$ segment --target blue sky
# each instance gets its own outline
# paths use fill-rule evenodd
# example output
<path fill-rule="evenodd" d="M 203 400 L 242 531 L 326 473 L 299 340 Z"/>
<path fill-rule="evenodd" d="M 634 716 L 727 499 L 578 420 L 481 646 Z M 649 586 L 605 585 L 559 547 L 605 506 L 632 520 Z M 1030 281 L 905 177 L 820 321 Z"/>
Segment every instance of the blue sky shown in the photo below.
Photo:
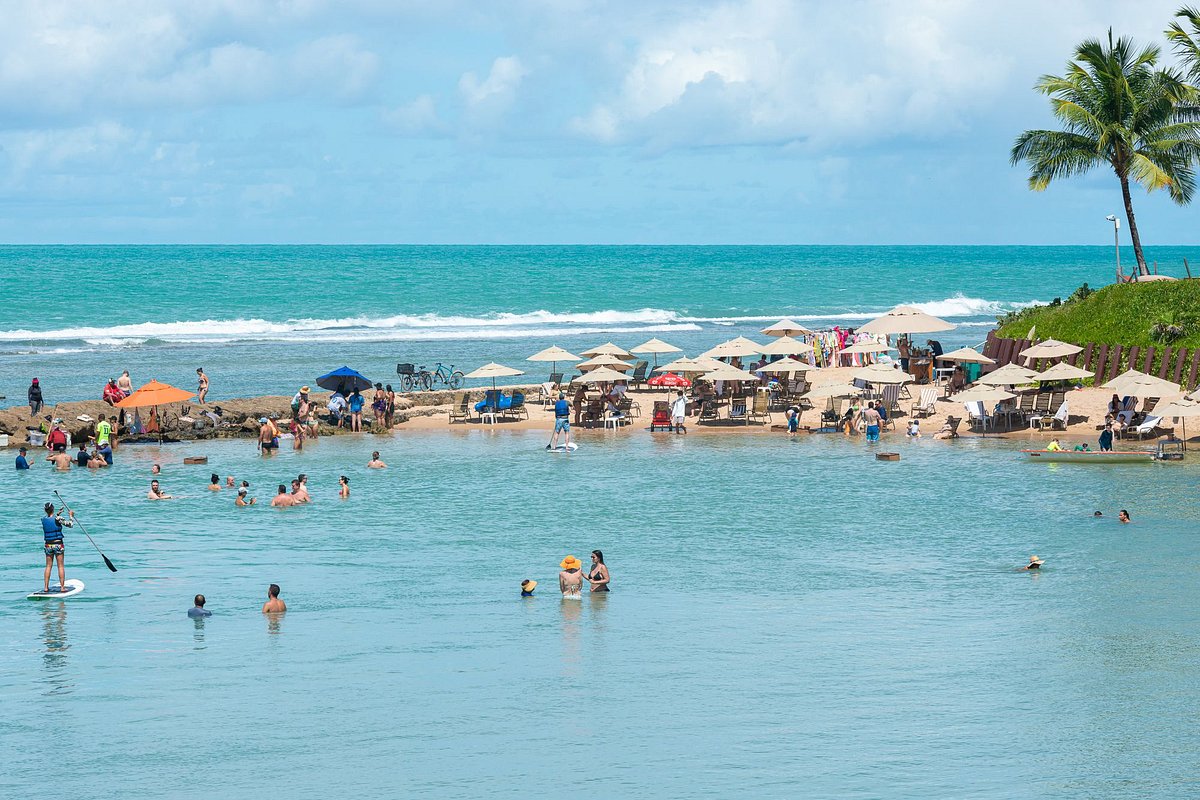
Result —
<path fill-rule="evenodd" d="M 1051 124 L 1047 104 L 1029 88 L 1044 72 L 1059 72 L 1079 39 L 1103 35 L 1108 26 L 1144 41 L 1159 40 L 1178 2 L 840 2 L 753 0 L 722 2 L 455 2 L 451 0 L 216 0 L 174 4 L 156 0 L 7 0 L 0 35 L 0 242 L 892 243 L 1107 243 L 1111 231 L 1103 216 L 1121 209 L 1116 180 L 1103 171 L 1032 194 L 1006 156 L 1019 131 Z M 1178 209 L 1165 197 L 1137 194 L 1134 205 L 1146 244 L 1193 243 L 1199 209 Z"/>

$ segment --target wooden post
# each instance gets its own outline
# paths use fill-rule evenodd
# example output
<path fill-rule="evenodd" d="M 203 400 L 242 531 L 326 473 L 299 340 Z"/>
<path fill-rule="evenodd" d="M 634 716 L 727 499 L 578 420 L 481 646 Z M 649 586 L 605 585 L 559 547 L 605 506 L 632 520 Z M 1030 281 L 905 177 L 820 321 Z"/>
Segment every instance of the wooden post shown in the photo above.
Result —
<path fill-rule="evenodd" d="M 1100 384 L 1105 382 L 1105 371 L 1108 352 L 1108 346 L 1102 343 L 1099 347 L 1095 375 L 1095 383 Z"/>
<path fill-rule="evenodd" d="M 1109 366 L 1107 371 L 1108 381 L 1120 374 L 1121 358 L 1123 350 L 1123 345 L 1117 345 L 1111 352 L 1111 356 L 1109 360 Z"/>
<path fill-rule="evenodd" d="M 1191 279 L 1190 268 L 1188 262 L 1186 258 L 1184 258 L 1183 261 L 1187 275 L 1188 279 Z"/>
<path fill-rule="evenodd" d="M 1138 362 L 1138 358 L 1142 348 L 1138 346 L 1134 346 L 1129 349 L 1129 352 L 1128 360 L 1130 368 L 1135 369 Z"/>
<path fill-rule="evenodd" d="M 1094 343 L 1089 342 L 1085 346 L 1081 356 L 1082 361 L 1078 364 L 1082 369 L 1093 370 L 1092 358 L 1093 358 Z"/>
<path fill-rule="evenodd" d="M 1197 383 L 1198 372 L 1200 374 L 1200 349 L 1195 349 L 1192 353 L 1191 365 L 1188 376 L 1187 386 L 1194 388 Z"/>
<path fill-rule="evenodd" d="M 1151 346 L 1146 349 L 1143 363 L 1140 367 L 1133 367 L 1147 374 L 1150 374 L 1157 349 Z"/>
<path fill-rule="evenodd" d="M 1175 383 L 1180 383 L 1185 362 L 1188 352 L 1186 348 L 1178 348 L 1171 380 Z"/>
<path fill-rule="evenodd" d="M 1164 349 L 1162 359 L 1159 368 L 1157 376 L 1161 379 L 1165 380 L 1169 369 L 1171 360 L 1174 354 L 1174 348 L 1169 346 Z"/>

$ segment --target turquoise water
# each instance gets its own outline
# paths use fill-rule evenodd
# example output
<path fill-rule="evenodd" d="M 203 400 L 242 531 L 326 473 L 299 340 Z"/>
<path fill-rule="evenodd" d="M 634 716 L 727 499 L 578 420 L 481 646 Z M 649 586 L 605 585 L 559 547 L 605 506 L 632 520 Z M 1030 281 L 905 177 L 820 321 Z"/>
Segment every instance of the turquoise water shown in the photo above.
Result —
<path fill-rule="evenodd" d="M 210 465 L 185 468 L 180 461 L 199 447 L 124 447 L 116 469 L 101 474 L 0 471 L 0 509 L 11 531 L 0 544 L 1 795 L 228 797 L 548 797 L 581 790 L 612 797 L 1173 798 L 1194 795 L 1200 667 L 1196 467 L 1185 464 L 1085 468 L 1021 463 L 1011 441 L 885 442 L 904 454 L 901 462 L 875 462 L 864 444 L 831 437 L 588 434 L 574 456 L 545 454 L 542 434 L 474 431 L 334 439 L 263 462 L 244 441 L 204 444 Z M 41 581 L 38 510 L 55 488 L 64 493 L 121 572 L 109 574 L 80 535 L 69 531 L 69 573 L 89 586 L 79 599 L 34 603 L 23 597 Z M 203 491 L 210 470 L 250 480 L 263 500 L 272 485 L 306 471 L 317 503 L 297 510 L 234 509 L 231 494 Z M 614 579 L 611 595 L 564 602 L 554 594 L 559 559 L 603 548 Z M 268 582 L 280 582 L 291 611 L 276 625 L 258 612 Z M 187 498 L 164 504 L 141 500 L 156 460 L 166 489 Z M 207 593 L 214 617 L 197 623 L 184 616 L 195 591 Z M 1014 571 L 1033 552 L 1047 560 L 1041 575 Z M 534 600 L 516 596 L 525 576 L 542 581 Z M 362 466 L 376 447 L 391 467 L 375 473 Z M 336 500 L 337 475 L 351 477 L 353 498 Z M 1112 518 L 1124 506 L 1136 522 L 1122 527 Z"/>
<path fill-rule="evenodd" d="M 749 335 L 786 314 L 814 328 L 860 324 L 899 303 L 913 303 L 960 326 L 939 337 L 947 347 L 979 344 L 998 314 L 1025 304 L 1067 295 L 1083 282 L 1104 285 L 1113 276 L 1113 250 L 1105 247 L 427 247 L 0 246 L 7 279 L 0 288 L 0 302 L 17 312 L 0 324 L 0 352 L 6 363 L 0 394 L 21 399 L 31 377 L 39 376 L 50 401 L 97 397 L 104 380 L 128 368 L 138 385 L 151 377 L 189 387 L 200 365 L 212 376 L 212 398 L 289 392 L 331 368 L 347 363 L 379 382 L 394 378 L 396 362 L 452 363 L 469 370 L 491 360 L 529 368 L 531 376 L 543 380 L 546 366 L 523 361 L 552 342 L 577 351 L 610 339 L 629 347 L 657 335 L 694 354 L 735 335 Z M 1168 273 L 1182 275 L 1184 257 L 1197 262 L 1198 248 L 1168 247 L 1146 251 Z"/>

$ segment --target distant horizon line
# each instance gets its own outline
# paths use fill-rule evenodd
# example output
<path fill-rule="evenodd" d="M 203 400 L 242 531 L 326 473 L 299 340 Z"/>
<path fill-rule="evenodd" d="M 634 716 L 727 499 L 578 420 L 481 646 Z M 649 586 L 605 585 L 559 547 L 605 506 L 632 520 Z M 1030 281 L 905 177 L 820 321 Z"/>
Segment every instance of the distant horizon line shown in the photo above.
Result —
<path fill-rule="evenodd" d="M 0 242 L 0 248 L 47 247 L 409 247 L 417 248 L 450 247 L 475 248 L 600 247 L 677 248 L 732 247 L 775 248 L 831 248 L 854 247 L 864 248 L 933 247 L 986 248 L 1006 247 L 1011 248 L 1046 248 L 1091 247 L 1111 250 L 1112 244 L 1080 243 L 1029 244 L 995 243 L 962 244 L 958 243 L 876 243 L 872 244 L 794 243 L 657 243 L 631 242 L 587 243 L 462 243 L 440 242 L 184 242 Z M 1159 243 L 1142 245 L 1144 250 L 1160 247 L 1200 247 L 1200 242 L 1192 243 Z M 1134 245 L 1123 243 L 1121 249 L 1132 249 Z"/>

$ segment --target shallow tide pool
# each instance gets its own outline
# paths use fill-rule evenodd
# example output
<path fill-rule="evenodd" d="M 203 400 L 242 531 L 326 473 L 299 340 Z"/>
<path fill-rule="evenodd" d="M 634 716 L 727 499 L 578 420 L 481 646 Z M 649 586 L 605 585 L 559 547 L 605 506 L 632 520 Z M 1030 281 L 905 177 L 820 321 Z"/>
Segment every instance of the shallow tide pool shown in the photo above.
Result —
<path fill-rule="evenodd" d="M 120 449 L 117 468 L 98 474 L 0 471 L 0 509 L 9 532 L 0 542 L 0 796 L 165 797 L 549 797 L 575 792 L 605 797 L 1182 797 L 1196 794 L 1200 552 L 1195 489 L 1200 473 L 1192 464 L 1082 466 L 1023 463 L 1012 441 L 886 442 L 903 460 L 877 463 L 866 445 L 841 438 L 585 433 L 575 455 L 547 454 L 542 433 L 472 431 L 323 440 L 264 461 L 247 441 Z M 40 508 L 59 489 L 120 571 L 110 575 L 81 534 L 68 530 L 68 575 L 88 583 L 84 595 L 65 601 L 27 602 L 41 581 Z M 264 504 L 277 484 L 305 471 L 316 502 L 309 507 L 236 509 L 231 491 L 206 492 L 209 472 L 249 479 Z M 558 563 L 568 552 L 582 558 L 602 548 L 612 572 L 612 593 L 567 602 L 556 596 Z M 276 622 L 258 612 L 268 583 L 280 583 L 290 611 Z M 164 463 L 162 484 L 180 500 L 154 503 L 143 499 L 154 462 Z M 214 617 L 196 622 L 185 616 L 195 592 L 205 593 Z M 1016 571 L 1035 552 L 1047 561 L 1041 574 Z M 388 470 L 365 469 L 371 449 L 381 449 Z M 519 582 L 538 579 L 536 598 L 520 599 Z M 351 477 L 352 498 L 335 496 L 340 474 Z M 183 455 L 208 454 L 208 466 L 183 466 Z M 1116 524 L 1118 509 L 1129 508 L 1134 524 Z"/>

